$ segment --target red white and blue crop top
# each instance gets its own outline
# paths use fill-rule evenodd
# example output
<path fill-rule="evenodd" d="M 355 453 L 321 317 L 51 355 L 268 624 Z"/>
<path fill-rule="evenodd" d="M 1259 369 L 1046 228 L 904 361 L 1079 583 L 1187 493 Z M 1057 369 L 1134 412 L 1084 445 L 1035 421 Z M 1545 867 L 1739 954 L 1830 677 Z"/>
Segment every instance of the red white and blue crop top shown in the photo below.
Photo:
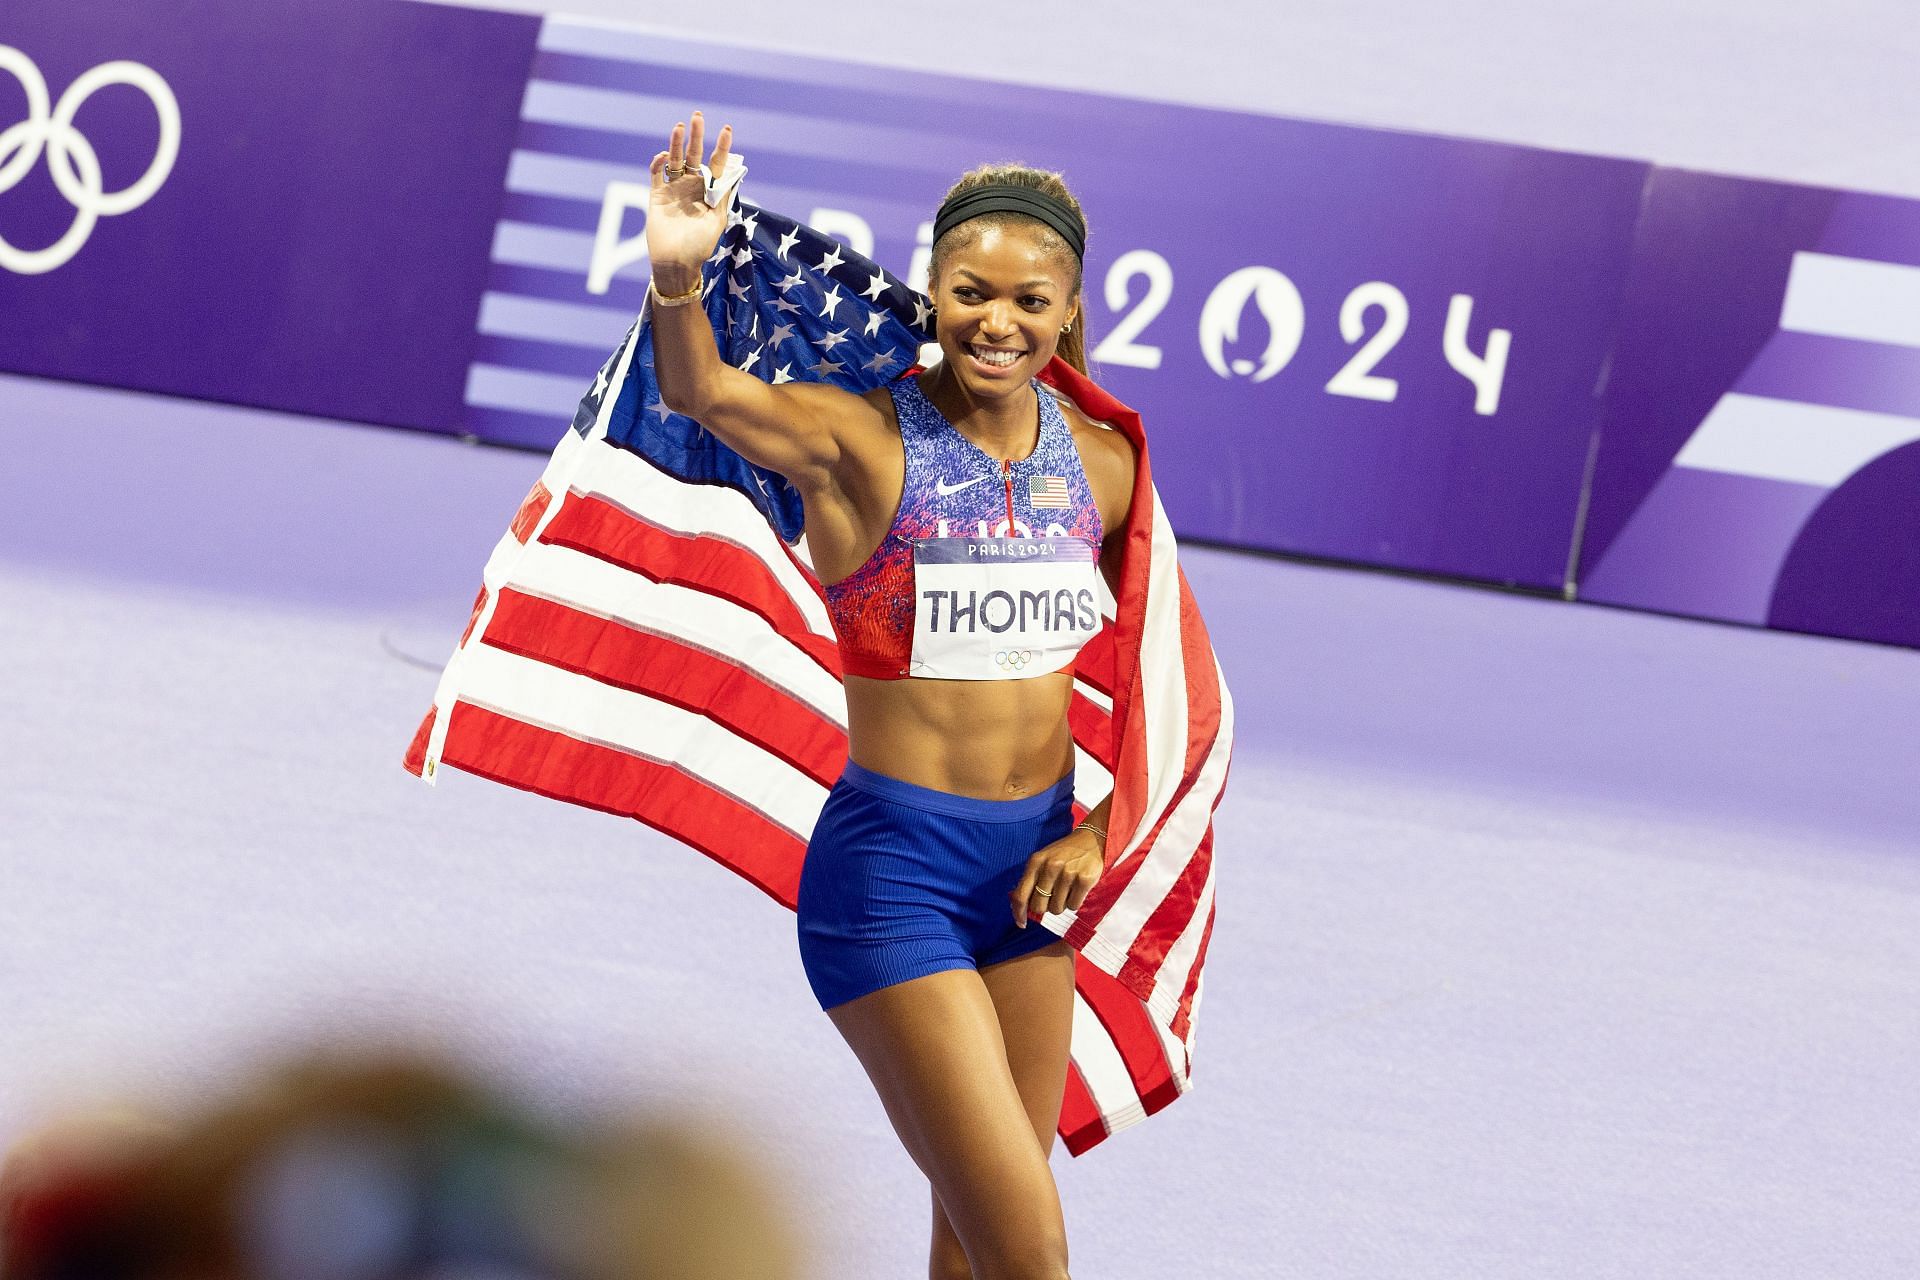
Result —
<path fill-rule="evenodd" d="M 1036 382 L 1040 424 L 1038 444 L 1027 458 L 1006 463 L 991 457 L 950 425 L 909 373 L 890 386 L 906 456 L 903 491 L 892 525 L 872 556 L 849 576 L 824 590 L 846 672 L 881 680 L 918 676 L 967 679 L 1021 678 L 1069 668 L 1077 651 L 1100 627 L 1098 559 L 1104 531 L 1071 430 L 1051 391 Z"/>

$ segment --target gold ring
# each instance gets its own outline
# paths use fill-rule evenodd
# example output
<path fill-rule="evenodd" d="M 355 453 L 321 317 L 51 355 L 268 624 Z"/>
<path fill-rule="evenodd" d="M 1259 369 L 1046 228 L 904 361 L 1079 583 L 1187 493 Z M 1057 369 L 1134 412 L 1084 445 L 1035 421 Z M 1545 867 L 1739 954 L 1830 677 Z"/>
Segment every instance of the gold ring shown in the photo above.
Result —
<path fill-rule="evenodd" d="M 1039 896 L 1051 898 L 1051 891 L 1036 888 L 1032 891 Z"/>

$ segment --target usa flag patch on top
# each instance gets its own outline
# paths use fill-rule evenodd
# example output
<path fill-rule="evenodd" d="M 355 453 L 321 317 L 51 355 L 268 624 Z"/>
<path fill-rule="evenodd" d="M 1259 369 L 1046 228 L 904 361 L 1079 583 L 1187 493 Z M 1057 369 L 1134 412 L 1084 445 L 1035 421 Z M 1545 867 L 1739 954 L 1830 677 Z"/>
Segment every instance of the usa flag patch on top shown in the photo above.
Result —
<path fill-rule="evenodd" d="M 1054 508 L 1065 509 L 1070 507 L 1067 483 L 1063 476 L 1034 476 L 1029 478 L 1029 498 L 1033 508 Z"/>

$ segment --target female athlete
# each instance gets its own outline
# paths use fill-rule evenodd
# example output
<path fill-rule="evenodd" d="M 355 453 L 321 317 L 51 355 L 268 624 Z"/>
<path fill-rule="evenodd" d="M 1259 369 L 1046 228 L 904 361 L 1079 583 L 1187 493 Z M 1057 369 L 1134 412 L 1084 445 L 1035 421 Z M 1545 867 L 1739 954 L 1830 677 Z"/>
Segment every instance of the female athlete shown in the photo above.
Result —
<path fill-rule="evenodd" d="M 1074 653 L 1100 626 L 1098 573 L 1115 583 L 1136 459 L 1120 434 L 1089 422 L 1034 379 L 1056 354 L 1085 371 L 1080 315 L 1084 219 L 1057 175 L 1013 166 L 975 170 L 954 186 L 936 219 L 930 279 L 941 360 L 927 371 L 862 395 L 824 384 L 768 384 L 723 362 L 700 305 L 701 270 L 728 222 L 703 196 L 703 118 L 696 112 L 652 161 L 648 225 L 656 378 L 667 406 L 699 422 L 749 461 L 785 476 L 804 497 L 806 542 L 834 622 L 846 671 L 849 763 L 826 803 L 807 849 L 798 902 L 801 958 L 816 996 L 871 1078 L 894 1128 L 934 1191 L 930 1273 L 934 1280 L 1064 1280 L 1069 1266 L 1063 1215 L 1048 1161 L 1065 1089 L 1075 984 L 1072 950 L 1036 921 L 1049 912 L 1077 908 L 1102 874 L 1108 798 L 1076 826 L 1071 815 L 1074 750 L 1068 724 Z M 720 129 L 709 171 L 723 171 L 733 139 Z"/>

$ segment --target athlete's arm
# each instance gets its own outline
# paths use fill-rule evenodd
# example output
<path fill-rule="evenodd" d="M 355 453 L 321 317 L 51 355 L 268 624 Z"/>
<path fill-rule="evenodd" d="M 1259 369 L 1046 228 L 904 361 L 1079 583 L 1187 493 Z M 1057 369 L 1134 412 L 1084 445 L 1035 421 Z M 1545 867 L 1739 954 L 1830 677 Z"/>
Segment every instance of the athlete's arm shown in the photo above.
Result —
<path fill-rule="evenodd" d="M 831 385 L 795 382 L 774 386 L 727 364 L 719 354 L 703 307 L 698 300 L 677 307 L 654 302 L 652 312 L 656 378 L 667 407 L 693 418 L 749 461 L 782 474 L 805 491 L 818 489 L 835 471 L 850 437 L 862 431 L 885 431 L 888 422 L 879 404 Z M 727 226 L 727 207 L 708 207 L 697 165 L 703 145 L 704 119 L 696 111 L 688 124 L 675 124 L 668 149 L 654 156 L 646 236 L 656 292 L 670 297 L 699 285 L 701 268 Z M 719 133 L 709 168 L 721 173 L 732 147 L 729 125 Z"/>

